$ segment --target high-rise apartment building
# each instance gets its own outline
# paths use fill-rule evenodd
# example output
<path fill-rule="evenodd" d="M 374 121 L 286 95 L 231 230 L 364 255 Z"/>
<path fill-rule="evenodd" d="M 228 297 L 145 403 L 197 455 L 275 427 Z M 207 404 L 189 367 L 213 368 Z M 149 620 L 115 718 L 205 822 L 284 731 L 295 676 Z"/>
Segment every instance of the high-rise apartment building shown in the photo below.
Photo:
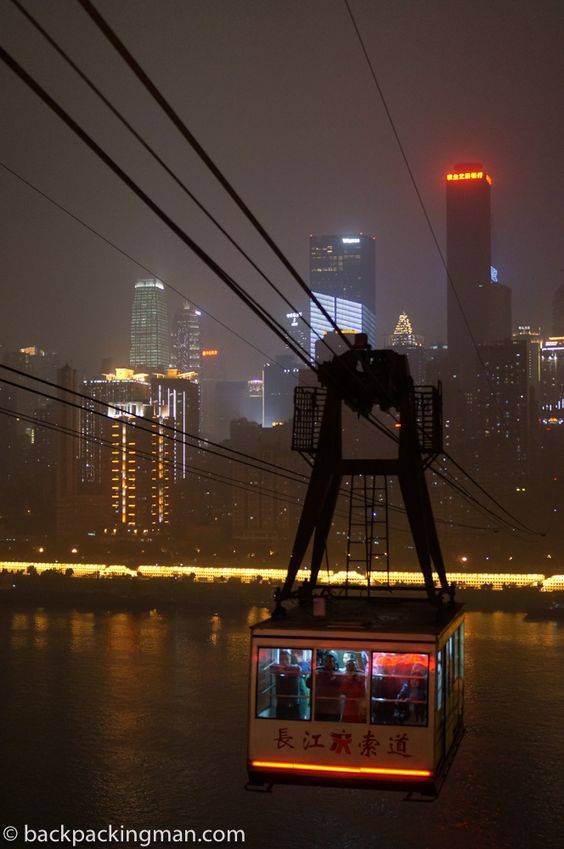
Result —
<path fill-rule="evenodd" d="M 172 358 L 174 367 L 183 373 L 194 372 L 201 373 L 201 312 L 186 300 L 183 305 L 175 314 L 172 338 Z"/>
<path fill-rule="evenodd" d="M 374 345 L 376 340 L 375 313 L 375 238 L 362 234 L 348 235 L 310 236 L 310 287 L 328 314 L 342 331 L 367 333 L 370 344 Z M 315 303 L 310 304 L 310 356 L 314 356 L 315 344 L 319 337 L 331 332 L 333 327 Z"/>
<path fill-rule="evenodd" d="M 541 400 L 543 424 L 557 424 L 562 425 L 564 421 L 564 337 L 550 337 L 542 343 L 540 356 L 541 390 Z"/>
<path fill-rule="evenodd" d="M 447 241 L 447 264 L 449 279 L 447 287 L 447 320 L 449 355 L 452 368 L 459 371 L 468 380 L 474 376 L 476 369 L 475 346 L 511 338 L 511 307 L 510 290 L 498 281 L 497 270 L 492 266 L 491 243 L 491 178 L 480 163 L 463 164 L 457 165 L 446 177 Z"/>
<path fill-rule="evenodd" d="M 163 374 L 134 373 L 132 369 L 119 368 L 100 379 L 84 381 L 86 393 L 99 402 L 87 401 L 81 416 L 82 451 L 81 460 L 81 490 L 84 495 L 100 496 L 100 514 L 106 516 L 110 489 L 113 529 L 129 533 L 147 533 L 162 530 L 168 523 L 171 503 L 174 499 L 172 487 L 187 478 L 199 431 L 199 386 L 174 369 L 169 369 Z M 134 427 L 136 416 L 142 416 L 147 420 Z M 106 450 L 111 445 L 111 453 Z"/>
<path fill-rule="evenodd" d="M 131 332 L 130 365 L 138 372 L 144 371 L 163 372 L 170 366 L 170 342 L 166 296 L 163 283 L 156 279 L 152 278 L 136 281 L 134 288 L 134 296 L 131 320 Z"/>

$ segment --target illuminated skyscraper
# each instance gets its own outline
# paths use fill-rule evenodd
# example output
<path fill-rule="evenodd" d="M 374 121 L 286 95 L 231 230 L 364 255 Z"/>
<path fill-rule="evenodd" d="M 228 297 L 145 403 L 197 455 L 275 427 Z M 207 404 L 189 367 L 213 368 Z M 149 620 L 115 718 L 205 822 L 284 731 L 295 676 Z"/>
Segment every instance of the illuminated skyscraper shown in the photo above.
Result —
<path fill-rule="evenodd" d="M 310 287 L 326 311 L 341 330 L 351 332 L 367 332 L 369 343 L 374 346 L 376 333 L 375 320 L 375 241 L 373 237 L 360 234 L 348 235 L 310 236 Z M 312 303 L 310 309 L 310 356 L 314 356 L 316 341 L 322 336 L 333 331 L 333 327 L 316 305 Z"/>
<path fill-rule="evenodd" d="M 170 360 L 170 341 L 166 297 L 163 284 L 155 278 L 138 280 L 135 284 L 131 323 L 131 334 L 130 365 L 138 372 L 144 371 L 163 372 L 168 368 Z"/>
<path fill-rule="evenodd" d="M 325 310 L 342 332 L 350 334 L 366 333 L 370 345 L 375 346 L 376 338 L 376 331 L 374 315 L 364 304 L 317 292 L 316 296 Z M 323 360 L 331 357 L 331 352 L 336 352 L 335 344 L 329 343 L 329 347 L 315 344 L 327 334 L 333 335 L 333 326 L 317 306 L 312 302 L 310 316 L 311 331 L 310 336 L 310 355 L 314 357 L 316 349 Z"/>
<path fill-rule="evenodd" d="M 373 237 L 360 234 L 350 235 L 310 236 L 310 286 L 314 292 L 360 303 L 375 314 L 375 241 Z"/>
<path fill-rule="evenodd" d="M 174 367 L 183 373 L 192 372 L 201 373 L 201 312 L 186 300 L 183 305 L 175 314 L 172 342 Z"/>
<path fill-rule="evenodd" d="M 492 266 L 491 247 L 491 179 L 480 163 L 456 165 L 453 171 L 446 175 L 447 243 L 447 264 L 450 281 L 447 286 L 447 319 L 449 358 L 453 367 L 461 370 L 469 378 L 475 371 L 475 346 L 509 339 L 511 335 L 511 309 L 509 288 L 498 282 L 497 270 Z"/>

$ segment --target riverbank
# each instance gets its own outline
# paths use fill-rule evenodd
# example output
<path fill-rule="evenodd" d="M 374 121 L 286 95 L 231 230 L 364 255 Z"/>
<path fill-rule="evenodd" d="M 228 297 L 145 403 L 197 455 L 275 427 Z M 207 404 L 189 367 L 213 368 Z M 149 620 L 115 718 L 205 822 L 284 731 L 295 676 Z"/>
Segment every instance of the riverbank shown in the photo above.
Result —
<path fill-rule="evenodd" d="M 227 580 L 197 581 L 193 576 L 140 578 L 117 576 L 109 578 L 75 576 L 47 572 L 42 574 L 10 574 L 8 581 L 4 580 L 0 592 L 0 605 L 13 608 L 58 607 L 89 611 L 129 611 L 211 609 L 234 609 L 250 605 L 272 608 L 275 589 L 281 582 L 261 578 L 247 583 L 233 577 Z M 457 591 L 456 600 L 465 604 L 468 610 L 491 612 L 499 611 L 516 612 L 543 617 L 549 612 L 554 593 L 541 592 L 538 588 L 523 588 L 507 587 L 499 590 L 487 588 L 476 589 L 462 588 Z"/>

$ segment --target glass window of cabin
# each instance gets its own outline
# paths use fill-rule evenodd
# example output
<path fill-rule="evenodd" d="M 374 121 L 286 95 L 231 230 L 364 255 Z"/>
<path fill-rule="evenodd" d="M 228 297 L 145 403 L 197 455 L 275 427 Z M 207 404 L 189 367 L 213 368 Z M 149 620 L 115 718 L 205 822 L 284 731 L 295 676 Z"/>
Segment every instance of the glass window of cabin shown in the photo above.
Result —
<path fill-rule="evenodd" d="M 314 720 L 319 721 L 327 721 L 349 723 L 367 723 L 369 655 L 367 651 L 359 650 L 325 649 L 317 651 L 313 676 L 314 692 Z"/>
<path fill-rule="evenodd" d="M 444 681 L 443 677 L 444 667 L 444 649 L 441 649 L 437 655 L 437 710 L 439 711 L 443 709 L 444 705 L 443 698 L 444 700 Z"/>
<path fill-rule="evenodd" d="M 443 710 L 444 689 L 443 672 L 445 650 L 441 649 L 437 656 L 437 710 Z"/>
<path fill-rule="evenodd" d="M 380 725 L 397 725 L 418 726 L 427 725 L 428 717 L 428 687 L 429 655 L 407 652 L 403 653 L 393 652 L 372 652 L 372 673 L 371 722 Z"/>
<path fill-rule="evenodd" d="M 447 700 L 452 691 L 454 678 L 454 652 L 453 648 L 454 644 L 454 639 L 451 635 L 446 645 L 446 692 Z"/>
<path fill-rule="evenodd" d="M 464 623 L 462 623 L 457 630 L 458 641 L 457 670 L 456 677 L 461 679 L 464 675 Z"/>
<path fill-rule="evenodd" d="M 309 720 L 311 716 L 311 705 L 310 688 L 305 684 L 311 673 L 312 663 L 312 650 L 303 648 L 273 648 L 259 648 L 258 654 L 257 677 L 256 712 L 257 718 L 270 718 L 288 720 Z"/>

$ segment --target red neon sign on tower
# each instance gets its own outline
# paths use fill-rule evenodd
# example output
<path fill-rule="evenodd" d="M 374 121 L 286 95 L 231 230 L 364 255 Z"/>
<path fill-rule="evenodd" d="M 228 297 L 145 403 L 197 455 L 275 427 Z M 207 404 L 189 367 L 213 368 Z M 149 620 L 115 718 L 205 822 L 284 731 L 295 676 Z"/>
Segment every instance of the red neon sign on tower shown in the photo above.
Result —
<path fill-rule="evenodd" d="M 479 171 L 450 172 L 446 176 L 447 181 L 477 180 L 485 179 L 491 186 L 492 180 L 490 176 L 483 171 Z"/>

